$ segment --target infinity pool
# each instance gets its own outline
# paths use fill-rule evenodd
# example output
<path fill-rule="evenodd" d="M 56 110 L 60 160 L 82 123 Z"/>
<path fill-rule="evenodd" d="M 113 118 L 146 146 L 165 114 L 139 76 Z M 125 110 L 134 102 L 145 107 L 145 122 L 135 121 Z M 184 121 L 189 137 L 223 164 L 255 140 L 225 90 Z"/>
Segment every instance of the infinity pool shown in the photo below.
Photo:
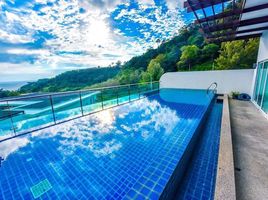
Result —
<path fill-rule="evenodd" d="M 201 90 L 189 90 L 161 89 L 159 93 L 116 107 L 101 111 L 97 113 L 36 132 L 0 143 L 0 155 L 3 159 L 0 169 L 0 199 L 101 199 L 157 199 L 166 197 L 172 185 L 171 180 L 175 173 L 181 173 L 177 169 L 181 165 L 189 145 L 197 133 L 199 126 L 205 114 L 214 95 Z"/>

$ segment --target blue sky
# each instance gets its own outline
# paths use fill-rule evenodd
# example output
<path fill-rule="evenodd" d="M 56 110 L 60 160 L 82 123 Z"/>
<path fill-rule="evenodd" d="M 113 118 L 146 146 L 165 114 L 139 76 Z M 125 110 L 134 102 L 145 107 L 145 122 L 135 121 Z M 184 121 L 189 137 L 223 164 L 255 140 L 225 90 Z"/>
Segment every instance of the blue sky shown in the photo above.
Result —
<path fill-rule="evenodd" d="M 185 14 L 182 8 L 182 0 L 0 0 L 0 82 L 9 81 L 34 80 L 46 77 L 50 77 L 67 70 L 100 66 L 103 67 L 119 60 L 126 61 L 136 55 L 140 55 L 150 48 L 155 48 L 157 39 L 165 40 L 170 38 L 177 34 L 179 29 L 192 18 Z"/>

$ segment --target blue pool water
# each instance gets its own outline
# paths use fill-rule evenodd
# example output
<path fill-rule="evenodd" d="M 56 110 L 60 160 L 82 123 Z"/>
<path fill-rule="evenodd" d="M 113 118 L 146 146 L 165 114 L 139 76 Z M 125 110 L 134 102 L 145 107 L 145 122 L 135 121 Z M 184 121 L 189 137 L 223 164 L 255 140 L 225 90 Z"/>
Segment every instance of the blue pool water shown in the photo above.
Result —
<path fill-rule="evenodd" d="M 161 89 L 160 93 L 113 108 L 36 132 L 0 143 L 0 156 L 4 158 L 0 170 L 0 199 L 32 199 L 39 196 L 44 199 L 158 199 L 166 189 L 171 176 L 181 160 L 187 147 L 194 135 L 212 99 L 212 95 L 200 90 L 187 90 Z M 190 103 L 184 100 L 186 96 Z"/>

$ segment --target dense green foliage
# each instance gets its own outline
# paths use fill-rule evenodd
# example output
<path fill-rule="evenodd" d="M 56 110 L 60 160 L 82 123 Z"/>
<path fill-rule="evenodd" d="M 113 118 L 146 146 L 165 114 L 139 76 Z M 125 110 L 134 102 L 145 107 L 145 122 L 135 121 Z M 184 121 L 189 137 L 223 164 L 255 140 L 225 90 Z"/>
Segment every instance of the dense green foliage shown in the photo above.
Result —
<path fill-rule="evenodd" d="M 161 68 L 161 64 L 165 58 L 165 55 L 161 54 L 156 57 L 156 58 L 151 60 L 148 66 L 146 71 L 142 73 L 142 82 L 146 82 L 155 81 L 159 80 L 160 78 L 164 73 L 164 71 L 162 67 Z"/>
<path fill-rule="evenodd" d="M 17 91 L 13 91 L 3 90 L 1 87 L 0 90 L 0 98 L 8 97 L 11 96 L 15 96 L 19 95 L 19 92 Z"/>
<path fill-rule="evenodd" d="M 180 58 L 180 60 L 177 64 L 177 65 L 179 68 L 184 67 L 188 65 L 189 66 L 189 70 L 191 70 L 191 64 L 195 62 L 198 58 L 200 50 L 196 45 L 187 45 L 189 46 L 184 46 L 181 48 L 182 54 Z"/>
<path fill-rule="evenodd" d="M 26 85 L 20 88 L 20 92 L 22 93 L 37 92 L 51 92 L 64 91 L 81 89 L 91 85 L 105 81 L 117 75 L 121 68 L 117 67 L 110 67 L 108 68 L 93 68 L 77 70 L 69 71 L 63 73 L 53 78 L 49 79 L 42 79 L 35 82 L 29 83 Z"/>
<path fill-rule="evenodd" d="M 220 52 L 220 56 L 216 59 L 216 69 L 239 69 L 248 68 L 252 67 L 252 64 L 256 62 L 256 57 L 257 59 L 259 41 L 255 39 L 250 39 L 249 41 L 245 41 L 243 40 L 231 42 L 222 43 Z"/>
<path fill-rule="evenodd" d="M 96 87 L 143 82 L 147 82 L 151 80 L 159 80 L 162 74 L 166 72 L 193 70 L 217 70 L 228 69 L 251 68 L 256 61 L 259 41 L 258 39 L 253 39 L 246 41 L 235 41 L 222 43 L 221 45 L 213 44 L 207 44 L 203 36 L 195 25 L 189 25 L 189 26 L 182 28 L 177 36 L 168 41 L 159 41 L 159 47 L 155 49 L 150 49 L 142 55 L 134 57 L 122 65 L 120 61 L 116 62 L 114 67 L 102 68 L 94 68 L 79 70 L 69 71 L 50 79 L 42 79 L 22 87 L 19 91 L 20 93 L 39 92 L 52 92 L 74 90 L 91 87 Z"/>

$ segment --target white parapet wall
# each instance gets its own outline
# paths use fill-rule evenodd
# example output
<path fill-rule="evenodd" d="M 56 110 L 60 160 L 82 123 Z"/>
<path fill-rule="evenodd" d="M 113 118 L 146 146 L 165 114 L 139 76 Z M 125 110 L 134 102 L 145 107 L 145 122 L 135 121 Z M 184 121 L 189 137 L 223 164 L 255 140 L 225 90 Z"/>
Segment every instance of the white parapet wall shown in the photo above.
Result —
<path fill-rule="evenodd" d="M 260 39 L 260 42 L 258 56 L 258 62 L 259 62 L 263 61 L 268 60 L 268 31 L 265 31 Z"/>
<path fill-rule="evenodd" d="M 242 70 L 228 70 L 206 71 L 180 72 L 172 72 L 163 74 L 160 80 L 160 88 L 174 88 L 197 89 L 207 89 L 211 83 L 216 82 L 218 85 L 217 92 L 221 94 L 229 94 L 233 91 L 237 91 L 237 92 L 250 94 L 252 96 L 253 91 L 254 73 L 255 69 L 244 69 Z"/>

